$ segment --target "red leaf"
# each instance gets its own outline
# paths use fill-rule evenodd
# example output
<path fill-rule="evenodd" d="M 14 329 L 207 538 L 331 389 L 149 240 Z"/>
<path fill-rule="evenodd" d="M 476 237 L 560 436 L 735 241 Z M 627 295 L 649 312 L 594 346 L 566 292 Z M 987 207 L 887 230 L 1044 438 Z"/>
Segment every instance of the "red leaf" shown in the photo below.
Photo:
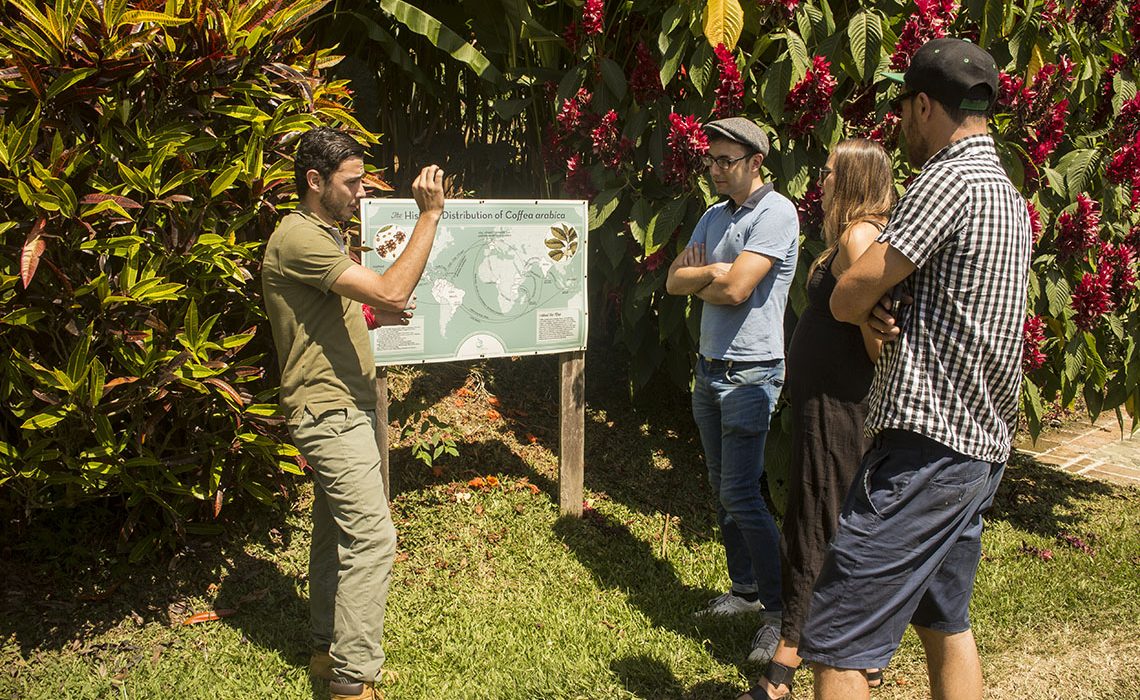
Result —
<path fill-rule="evenodd" d="M 204 380 L 204 383 L 210 384 L 219 388 L 233 399 L 237 405 L 244 406 L 245 402 L 234 388 L 223 380 L 212 377 Z"/>
<path fill-rule="evenodd" d="M 389 192 L 394 191 L 394 187 L 374 174 L 370 173 L 366 173 L 363 179 L 366 185 L 375 189 Z"/>
<path fill-rule="evenodd" d="M 133 383 L 138 381 L 139 377 L 118 377 L 106 382 L 103 388 L 103 392 L 105 393 L 119 385 Z"/>
<path fill-rule="evenodd" d="M 224 488 L 219 488 L 216 493 L 214 503 L 213 513 L 216 520 L 222 508 L 224 495 Z"/>
<path fill-rule="evenodd" d="M 123 196 L 101 193 L 92 193 L 84 196 L 80 201 L 81 204 L 95 204 L 109 200 L 114 201 L 125 209 L 141 209 L 142 205 L 132 199 Z"/>
<path fill-rule="evenodd" d="M 183 625 L 189 625 L 218 620 L 222 618 L 234 615 L 238 611 L 231 609 L 219 609 L 198 613 L 193 615 L 182 622 Z"/>
<path fill-rule="evenodd" d="M 46 225 L 46 219 L 40 218 L 36 222 L 27 236 L 21 254 L 21 276 L 25 289 L 29 286 L 38 266 L 40 258 L 46 247 L 46 241 L 40 236 Z"/>

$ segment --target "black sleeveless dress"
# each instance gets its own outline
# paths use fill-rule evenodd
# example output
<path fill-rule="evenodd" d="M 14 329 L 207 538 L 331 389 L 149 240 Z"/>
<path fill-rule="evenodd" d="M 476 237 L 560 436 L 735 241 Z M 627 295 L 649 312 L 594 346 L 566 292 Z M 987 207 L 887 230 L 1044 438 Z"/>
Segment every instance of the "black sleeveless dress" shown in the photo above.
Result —
<path fill-rule="evenodd" d="M 794 424 L 792 460 L 788 477 L 789 492 L 781 542 L 783 620 L 781 633 L 790 644 L 797 645 L 808 611 L 813 584 L 820 570 L 843 503 L 869 441 L 864 438 L 863 429 L 867 411 L 866 399 L 874 374 L 874 366 L 867 355 L 859 326 L 835 320 L 828 305 L 837 280 L 830 270 L 838 250 L 814 270 L 807 284 L 808 306 L 795 327 L 786 360 L 785 393 L 789 395 Z"/>

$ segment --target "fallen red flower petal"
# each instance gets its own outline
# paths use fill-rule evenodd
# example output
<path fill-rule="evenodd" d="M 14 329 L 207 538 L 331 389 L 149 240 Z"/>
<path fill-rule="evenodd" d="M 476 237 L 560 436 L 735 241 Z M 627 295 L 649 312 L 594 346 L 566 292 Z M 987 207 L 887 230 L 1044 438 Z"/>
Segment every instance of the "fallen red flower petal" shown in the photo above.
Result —
<path fill-rule="evenodd" d="M 237 610 L 231 609 L 218 609 L 198 613 L 190 617 L 183 621 L 182 625 L 190 625 L 204 622 L 213 621 L 236 614 Z"/>

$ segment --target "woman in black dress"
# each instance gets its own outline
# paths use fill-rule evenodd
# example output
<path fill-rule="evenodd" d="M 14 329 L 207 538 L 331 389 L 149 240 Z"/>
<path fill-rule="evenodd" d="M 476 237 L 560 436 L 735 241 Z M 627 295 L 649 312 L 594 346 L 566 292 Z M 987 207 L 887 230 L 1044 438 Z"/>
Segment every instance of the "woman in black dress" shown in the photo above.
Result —
<path fill-rule="evenodd" d="M 835 320 L 828 305 L 838 277 L 877 239 L 897 198 L 889 155 L 878 143 L 858 138 L 839 142 L 820 172 L 824 215 L 823 234 L 827 246 L 810 268 L 807 286 L 809 305 L 797 323 L 787 356 L 785 393 L 789 396 L 794 419 L 792 464 L 788 475 L 789 493 L 781 540 L 783 618 L 779 643 L 760 683 L 748 693 L 755 700 L 786 697 L 790 692 L 792 677 L 801 660 L 797 653 L 801 629 L 806 619 L 813 585 L 819 572 L 842 505 L 865 450 L 863 427 L 867 412 L 866 401 L 880 347 L 868 329 Z"/>

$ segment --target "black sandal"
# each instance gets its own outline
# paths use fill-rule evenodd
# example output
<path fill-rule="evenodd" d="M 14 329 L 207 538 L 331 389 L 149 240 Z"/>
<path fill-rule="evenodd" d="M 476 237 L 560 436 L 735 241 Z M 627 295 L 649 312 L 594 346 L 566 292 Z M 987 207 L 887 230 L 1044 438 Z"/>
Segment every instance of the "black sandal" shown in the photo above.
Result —
<path fill-rule="evenodd" d="M 792 667 L 773 661 L 768 663 L 762 678 L 768 681 L 774 687 L 787 686 L 787 693 L 780 698 L 790 698 L 793 686 L 794 675 L 798 667 Z M 758 683 L 745 693 L 755 700 L 773 700 L 762 683 Z"/>
<path fill-rule="evenodd" d="M 878 669 L 873 671 L 869 670 L 865 671 L 868 687 L 873 689 L 881 686 L 883 682 L 883 669 Z"/>

